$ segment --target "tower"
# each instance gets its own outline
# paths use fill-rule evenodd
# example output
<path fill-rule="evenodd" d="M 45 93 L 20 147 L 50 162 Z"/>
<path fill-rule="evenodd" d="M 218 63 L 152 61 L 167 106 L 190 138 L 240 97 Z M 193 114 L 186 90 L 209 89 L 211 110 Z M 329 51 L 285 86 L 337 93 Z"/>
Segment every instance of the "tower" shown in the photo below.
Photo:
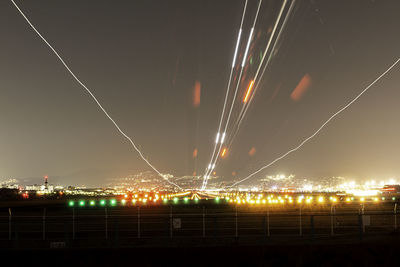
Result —
<path fill-rule="evenodd" d="M 48 191 L 48 176 L 46 176 L 48 175 L 44 176 L 44 180 L 45 190 Z"/>

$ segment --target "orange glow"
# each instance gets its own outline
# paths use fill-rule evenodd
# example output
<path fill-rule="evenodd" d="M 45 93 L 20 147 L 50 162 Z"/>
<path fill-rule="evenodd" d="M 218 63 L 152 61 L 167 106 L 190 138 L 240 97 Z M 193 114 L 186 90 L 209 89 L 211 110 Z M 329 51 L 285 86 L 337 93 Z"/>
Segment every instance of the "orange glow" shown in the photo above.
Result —
<path fill-rule="evenodd" d="M 312 82 L 311 76 L 309 74 L 305 74 L 296 87 L 292 92 L 290 96 L 291 99 L 296 102 L 300 100 L 304 95 L 307 91 L 310 86 L 311 86 Z"/>
<path fill-rule="evenodd" d="M 194 86 L 193 95 L 193 107 L 197 108 L 197 106 L 198 108 L 200 104 L 201 92 L 201 85 L 199 81 L 196 81 Z"/>
<path fill-rule="evenodd" d="M 256 152 L 256 151 L 255 147 L 252 147 L 249 152 L 248 151 L 249 156 L 253 156 Z"/>
<path fill-rule="evenodd" d="M 221 157 L 224 158 L 225 157 L 227 152 L 227 148 L 224 148 L 221 154 Z"/>
<path fill-rule="evenodd" d="M 250 83 L 249 87 L 248 87 L 247 91 L 243 100 L 244 103 L 247 103 L 248 100 L 254 84 L 254 80 L 253 79 Z"/>
<path fill-rule="evenodd" d="M 198 149 L 196 147 L 193 152 L 193 158 L 196 158 L 198 153 Z"/>
<path fill-rule="evenodd" d="M 234 170 L 232 173 L 232 176 L 236 176 L 236 172 Z"/>

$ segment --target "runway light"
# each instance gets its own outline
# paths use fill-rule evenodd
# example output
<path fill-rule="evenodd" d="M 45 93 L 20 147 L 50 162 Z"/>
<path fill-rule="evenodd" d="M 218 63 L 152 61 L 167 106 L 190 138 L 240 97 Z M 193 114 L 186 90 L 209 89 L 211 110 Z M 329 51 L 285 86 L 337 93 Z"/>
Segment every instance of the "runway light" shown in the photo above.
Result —
<path fill-rule="evenodd" d="M 103 206 L 107 203 L 106 202 L 105 200 L 101 200 L 100 203 L 101 206 Z"/>
<path fill-rule="evenodd" d="M 359 199 L 361 200 L 359 201 L 364 202 L 365 200 L 365 198 L 363 197 Z"/>
<path fill-rule="evenodd" d="M 216 197 L 215 200 L 217 203 L 219 202 L 220 198 L 218 197 Z"/>
<path fill-rule="evenodd" d="M 186 202 L 187 204 L 189 200 L 186 196 L 184 199 L 185 204 Z"/>
<path fill-rule="evenodd" d="M 136 203 L 136 199 L 133 199 L 132 202 L 134 205 Z"/>
<path fill-rule="evenodd" d="M 93 201 L 90 201 L 90 206 L 94 206 L 95 205 L 95 201 L 91 200 Z"/>
<path fill-rule="evenodd" d="M 79 203 L 80 206 L 84 206 L 85 204 L 85 203 L 82 199 Z"/>
<path fill-rule="evenodd" d="M 320 203 L 324 202 L 324 198 L 322 196 L 318 198 L 318 202 Z"/>
<path fill-rule="evenodd" d="M 352 200 L 350 198 L 346 198 L 346 202 L 350 202 Z"/>
<path fill-rule="evenodd" d="M 147 203 L 147 199 L 145 197 L 142 201 L 143 204 L 146 204 Z"/>
<path fill-rule="evenodd" d="M 397 199 L 394 197 L 392 197 L 392 200 L 395 201 Z"/>
<path fill-rule="evenodd" d="M 199 200 L 200 199 L 196 198 L 194 199 L 195 203 L 198 203 Z"/>
<path fill-rule="evenodd" d="M 74 206 L 75 202 L 74 204 L 74 201 L 69 201 L 68 205 L 71 207 Z"/>
<path fill-rule="evenodd" d="M 165 203 L 169 202 L 168 201 L 168 199 L 164 198 L 163 201 Z"/>
<path fill-rule="evenodd" d="M 116 205 L 116 200 L 114 199 L 113 198 L 110 202 L 111 205 L 114 206 Z"/>
<path fill-rule="evenodd" d="M 126 204 L 126 200 L 124 199 L 121 200 L 122 205 L 125 205 Z"/>
<path fill-rule="evenodd" d="M 178 203 L 178 198 L 175 197 L 173 200 L 175 204 Z"/>

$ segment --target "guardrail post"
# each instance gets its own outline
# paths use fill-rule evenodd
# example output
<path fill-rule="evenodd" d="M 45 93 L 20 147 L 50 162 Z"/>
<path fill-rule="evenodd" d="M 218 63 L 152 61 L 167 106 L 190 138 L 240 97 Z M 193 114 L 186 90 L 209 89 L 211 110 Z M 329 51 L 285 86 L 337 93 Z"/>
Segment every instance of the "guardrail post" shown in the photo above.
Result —
<path fill-rule="evenodd" d="M 314 219 L 314 215 L 311 215 L 310 218 L 310 229 L 311 227 L 310 231 L 311 239 L 313 242 L 315 232 Z"/>
<path fill-rule="evenodd" d="M 7 209 L 9 210 L 9 240 L 13 239 L 12 238 L 12 215 L 11 208 Z"/>
<path fill-rule="evenodd" d="M 362 232 L 365 233 L 365 227 L 364 218 L 365 208 L 363 202 L 361 205 L 361 209 L 362 221 L 361 219 L 362 227 Z"/>
<path fill-rule="evenodd" d="M 394 208 L 394 230 L 396 233 L 397 229 L 397 203 L 395 203 Z"/>
<path fill-rule="evenodd" d="M 359 219 L 359 236 L 360 242 L 363 238 L 363 225 L 362 216 L 364 216 L 360 214 L 358 215 Z"/>
<path fill-rule="evenodd" d="M 45 240 L 45 224 L 46 212 L 46 208 L 44 208 L 43 213 L 43 225 L 42 223 L 43 227 L 43 230 L 42 228 L 43 232 L 42 235 L 43 233 L 42 239 Z"/>
<path fill-rule="evenodd" d="M 236 204 L 235 217 L 235 237 L 238 238 L 238 217 L 237 206 Z"/>
<path fill-rule="evenodd" d="M 205 206 L 203 206 L 202 222 L 203 230 L 203 238 L 205 238 Z"/>
<path fill-rule="evenodd" d="M 72 216 L 72 230 L 73 240 L 75 240 L 75 208 L 72 208 L 72 213 L 73 211 Z"/>
<path fill-rule="evenodd" d="M 331 207 L 331 216 L 330 214 L 331 220 L 331 236 L 335 235 L 334 234 L 334 214 L 333 216 L 335 206 L 332 204 Z"/>
<path fill-rule="evenodd" d="M 172 204 L 170 207 L 170 237 L 172 240 L 173 236 L 173 221 L 172 208 Z"/>
<path fill-rule="evenodd" d="M 269 207 L 267 210 L 267 235 L 269 238 L 270 234 L 270 224 L 269 211 Z"/>
<path fill-rule="evenodd" d="M 302 211 L 301 206 L 300 204 L 299 215 L 299 235 L 302 236 Z"/>
<path fill-rule="evenodd" d="M 137 231 L 138 231 L 137 236 L 140 240 L 141 237 L 141 233 L 140 222 L 141 224 L 140 217 L 140 206 L 138 206 L 137 209 Z"/>
<path fill-rule="evenodd" d="M 105 207 L 105 239 L 108 239 L 108 220 L 107 207 Z"/>

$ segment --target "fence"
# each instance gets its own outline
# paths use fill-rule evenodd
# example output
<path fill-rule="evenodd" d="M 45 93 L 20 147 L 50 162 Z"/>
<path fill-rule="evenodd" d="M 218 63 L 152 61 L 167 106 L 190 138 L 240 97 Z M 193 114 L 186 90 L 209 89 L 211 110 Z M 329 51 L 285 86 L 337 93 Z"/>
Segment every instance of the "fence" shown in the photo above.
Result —
<path fill-rule="evenodd" d="M 287 239 L 294 240 L 326 238 L 332 238 L 340 236 L 362 239 L 371 235 L 383 235 L 397 231 L 397 203 L 392 207 L 376 207 L 367 209 L 364 205 L 350 208 L 333 205 L 325 208 L 305 207 L 299 206 L 285 209 L 281 208 L 263 208 L 255 209 L 233 206 L 221 208 L 202 206 L 193 207 L 165 206 L 160 208 L 138 206 L 134 207 L 116 208 L 105 207 L 99 208 L 60 208 L 38 208 L 26 210 L 8 209 L 8 214 L 0 214 L 0 239 L 2 246 L 22 246 L 41 241 L 46 247 L 50 243 L 54 246 L 58 245 L 63 246 L 102 246 L 111 242 L 116 246 L 147 244 L 159 244 L 163 242 L 185 240 L 189 242 L 197 242 L 201 240 L 209 240 L 214 243 L 236 240 L 283 240 Z"/>

